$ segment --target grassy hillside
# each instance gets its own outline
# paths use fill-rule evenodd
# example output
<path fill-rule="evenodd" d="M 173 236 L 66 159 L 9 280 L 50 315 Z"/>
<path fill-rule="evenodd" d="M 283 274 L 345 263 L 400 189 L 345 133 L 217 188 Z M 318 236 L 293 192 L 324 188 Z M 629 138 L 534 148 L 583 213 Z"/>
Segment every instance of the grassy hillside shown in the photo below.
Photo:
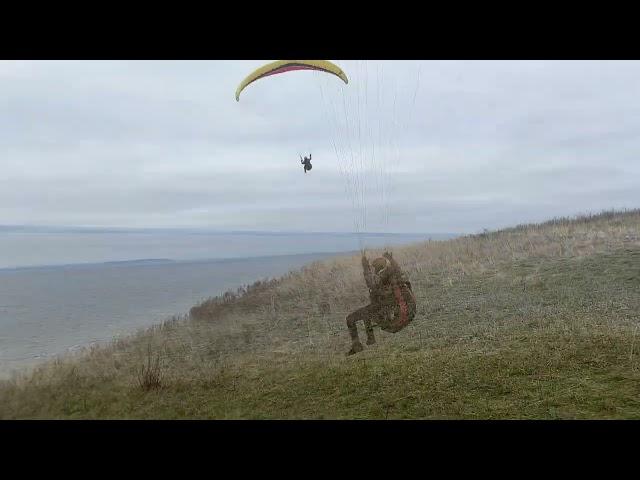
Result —
<path fill-rule="evenodd" d="M 174 319 L 120 341 L 45 365 L 29 375 L 0 384 L 0 418 L 640 418 L 640 209 L 552 221 L 439 242 L 427 242 L 394 250 L 394 255 L 409 274 L 418 300 L 418 315 L 410 326 L 395 335 L 376 331 L 378 343 L 352 358 L 344 355 L 350 344 L 343 317 L 368 301 L 358 257 L 342 257 L 315 263 L 278 279 L 256 284 L 194 306 L 189 317 Z"/>

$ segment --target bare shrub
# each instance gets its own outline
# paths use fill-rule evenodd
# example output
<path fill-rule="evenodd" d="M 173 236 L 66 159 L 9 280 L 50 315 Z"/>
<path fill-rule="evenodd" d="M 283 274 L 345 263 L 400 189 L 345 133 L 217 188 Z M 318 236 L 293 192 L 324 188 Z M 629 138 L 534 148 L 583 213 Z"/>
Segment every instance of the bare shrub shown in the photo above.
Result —
<path fill-rule="evenodd" d="M 161 387 L 161 374 L 162 376 L 160 361 L 160 355 L 156 354 L 155 360 L 152 360 L 152 351 L 150 343 L 148 346 L 147 359 L 146 366 L 144 363 L 140 368 L 138 375 L 138 383 L 141 388 L 146 391 L 159 388 Z"/>

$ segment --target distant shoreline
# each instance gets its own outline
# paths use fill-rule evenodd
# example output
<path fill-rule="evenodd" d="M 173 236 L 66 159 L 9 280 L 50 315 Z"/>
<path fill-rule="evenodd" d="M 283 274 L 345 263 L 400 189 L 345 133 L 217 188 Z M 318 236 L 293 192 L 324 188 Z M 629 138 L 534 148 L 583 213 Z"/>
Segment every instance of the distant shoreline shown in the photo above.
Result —
<path fill-rule="evenodd" d="M 406 245 L 414 242 L 447 240 L 460 235 L 452 234 L 425 234 L 369 233 L 365 234 L 337 233 L 294 233 L 270 232 L 237 234 L 230 232 L 209 234 L 205 232 L 180 234 L 177 230 L 169 234 L 147 231 L 143 234 L 131 232 L 118 234 L 95 231 L 88 233 L 56 232 L 15 230 L 9 231 L 0 225 L 0 272 L 29 269 L 74 268 L 93 268 L 97 266 L 128 266 L 161 265 L 177 262 L 210 262 L 295 255 L 339 254 L 356 251 L 364 245 L 368 248 L 377 248 L 387 245 Z"/>
<path fill-rule="evenodd" d="M 209 258 L 199 259 L 180 260 L 170 259 L 138 259 L 114 261 L 61 264 L 55 264 L 28 266 L 4 267 L 0 267 L 0 272 L 8 271 L 39 270 L 61 269 L 64 268 L 77 269 L 106 266 L 122 267 L 131 266 L 152 266 L 157 265 L 180 264 L 180 265 L 191 264 L 223 263 L 243 261 L 251 261 L 275 258 L 306 257 L 333 256 L 348 255 L 358 253 L 355 249 L 352 251 L 338 251 L 316 252 L 276 255 L 264 255 L 244 257 Z"/>
<path fill-rule="evenodd" d="M 386 237 L 409 236 L 421 236 L 446 237 L 464 235 L 465 233 L 444 232 L 440 233 L 406 232 L 319 232 L 289 231 L 231 230 L 218 230 L 202 228 L 177 227 L 173 228 L 152 228 L 105 227 L 51 226 L 29 225 L 0 225 L 0 233 L 19 233 L 50 234 L 54 233 L 107 234 L 111 233 L 120 234 L 182 234 L 205 235 L 240 235 L 263 236 L 287 236 L 291 235 L 308 236 L 353 236 L 358 235 L 365 236 Z"/>

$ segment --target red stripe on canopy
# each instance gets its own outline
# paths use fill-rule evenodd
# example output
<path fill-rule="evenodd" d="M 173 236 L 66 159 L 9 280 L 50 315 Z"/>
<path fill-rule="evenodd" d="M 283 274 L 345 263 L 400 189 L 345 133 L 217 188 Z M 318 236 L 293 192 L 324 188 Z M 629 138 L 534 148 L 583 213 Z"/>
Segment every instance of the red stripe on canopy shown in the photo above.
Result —
<path fill-rule="evenodd" d="M 276 69 L 267 73 L 263 74 L 260 78 L 277 74 L 284 73 L 289 71 L 302 70 L 311 70 L 324 71 L 328 73 L 334 73 L 324 69 L 311 66 L 299 65 L 291 65 L 289 66 L 284 66 Z"/>

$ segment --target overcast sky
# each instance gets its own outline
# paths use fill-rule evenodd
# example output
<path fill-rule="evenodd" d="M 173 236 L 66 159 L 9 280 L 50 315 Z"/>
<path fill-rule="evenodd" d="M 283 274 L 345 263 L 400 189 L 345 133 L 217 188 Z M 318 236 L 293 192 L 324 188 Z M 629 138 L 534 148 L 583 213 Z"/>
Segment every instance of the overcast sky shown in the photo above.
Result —
<path fill-rule="evenodd" d="M 0 224 L 132 227 L 195 227 L 254 230 L 354 231 L 354 220 L 362 217 L 361 205 L 367 206 L 364 228 L 369 231 L 408 232 L 470 232 L 613 208 L 640 207 L 640 62 L 514 61 L 337 62 L 351 79 L 348 85 L 327 74 L 295 72 L 263 79 L 248 87 L 237 103 L 234 94 L 239 81 L 266 61 L 0 61 Z M 304 175 L 298 154 L 313 153 L 313 170 Z M 364 182 L 351 189 L 342 173 L 345 168 Z M 366 193 L 354 212 L 349 193 Z"/>

